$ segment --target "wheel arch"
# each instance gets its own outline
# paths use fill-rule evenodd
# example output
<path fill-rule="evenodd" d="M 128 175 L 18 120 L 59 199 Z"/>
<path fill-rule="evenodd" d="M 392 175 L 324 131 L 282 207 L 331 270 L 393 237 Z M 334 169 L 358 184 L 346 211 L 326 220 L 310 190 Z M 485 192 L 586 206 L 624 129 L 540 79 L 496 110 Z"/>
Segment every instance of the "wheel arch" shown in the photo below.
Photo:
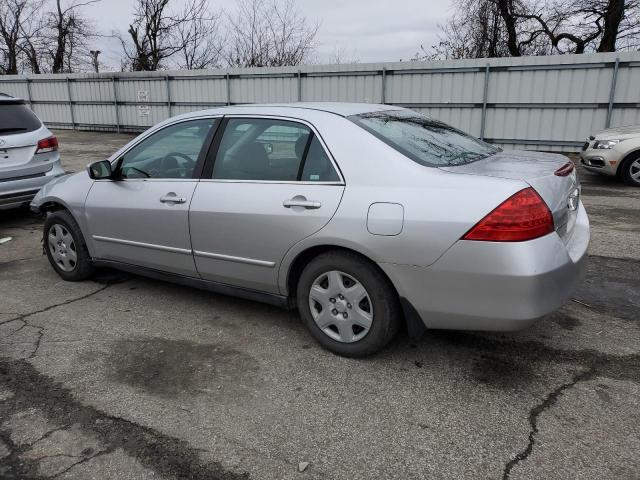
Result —
<path fill-rule="evenodd" d="M 620 161 L 617 168 L 616 172 L 616 176 L 618 179 L 622 179 L 624 174 L 624 169 L 627 168 L 627 163 L 635 160 L 640 158 L 640 145 L 634 149 L 626 153 L 626 154 Z"/>
<path fill-rule="evenodd" d="M 64 210 L 68 211 L 71 215 L 71 210 L 68 206 L 61 202 L 56 200 L 49 200 L 44 202 L 38 207 L 38 211 L 42 214 L 46 214 L 46 213 L 55 211 Z"/>
<path fill-rule="evenodd" d="M 638 157 L 640 157 L 640 146 L 639 146 L 634 149 L 626 153 L 622 159 L 620 160 L 619 165 L 618 172 L 620 172 L 621 167 L 629 160 Z"/>
<path fill-rule="evenodd" d="M 289 297 L 291 306 L 295 304 L 295 293 L 297 288 L 297 284 L 304 268 L 312 259 L 324 253 L 331 251 L 338 251 L 347 252 L 355 255 L 368 262 L 387 279 L 400 303 L 408 333 L 412 337 L 418 337 L 425 331 L 426 327 L 409 301 L 400 294 L 391 278 L 369 255 L 350 247 L 342 245 L 328 243 L 324 243 L 307 247 L 298 253 L 289 264 L 286 273 L 285 294 Z"/>

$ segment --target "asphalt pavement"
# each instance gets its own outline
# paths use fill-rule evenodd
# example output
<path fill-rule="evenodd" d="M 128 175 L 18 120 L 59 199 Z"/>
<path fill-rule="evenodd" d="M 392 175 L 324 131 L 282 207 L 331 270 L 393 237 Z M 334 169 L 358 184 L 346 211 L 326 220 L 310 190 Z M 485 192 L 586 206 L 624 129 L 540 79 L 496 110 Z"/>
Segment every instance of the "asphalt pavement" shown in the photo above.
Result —
<path fill-rule="evenodd" d="M 584 201 L 592 223 L 589 272 L 572 300 L 559 311 L 525 331 L 506 334 L 430 331 L 417 341 L 402 334 L 382 354 L 359 360 L 341 358 L 319 348 L 294 314 L 265 305 L 106 270 L 91 281 L 70 284 L 61 280 L 49 265 L 41 247 L 42 221 L 24 211 L 0 212 L 0 238 L 12 237 L 0 246 L 0 479 L 248 479 L 591 478 L 640 479 L 640 190 L 580 171 Z M 66 169 L 76 172 L 91 161 L 102 159 L 132 137 L 107 133 L 59 131 L 60 147 Z"/>

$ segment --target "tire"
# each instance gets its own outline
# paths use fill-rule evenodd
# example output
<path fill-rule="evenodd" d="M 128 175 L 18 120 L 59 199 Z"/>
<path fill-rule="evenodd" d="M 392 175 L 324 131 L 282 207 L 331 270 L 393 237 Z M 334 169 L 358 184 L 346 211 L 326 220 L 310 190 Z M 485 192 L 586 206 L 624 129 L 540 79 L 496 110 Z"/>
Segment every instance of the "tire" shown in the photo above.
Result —
<path fill-rule="evenodd" d="M 80 228 L 69 212 L 62 210 L 48 213 L 44 226 L 43 242 L 45 251 L 51 265 L 61 278 L 67 281 L 81 281 L 91 277 L 94 269 Z"/>
<path fill-rule="evenodd" d="M 373 264 L 357 255 L 349 252 L 333 251 L 318 255 L 305 267 L 299 279 L 296 291 L 298 308 L 300 315 L 313 337 L 326 349 L 345 357 L 364 357 L 378 352 L 392 340 L 398 331 L 402 316 L 399 301 L 393 285 Z"/>
<path fill-rule="evenodd" d="M 631 186 L 640 187 L 640 152 L 636 152 L 631 154 L 624 160 L 620 166 L 621 176 L 622 181 L 627 185 Z M 636 178 L 633 177 L 635 174 Z"/>

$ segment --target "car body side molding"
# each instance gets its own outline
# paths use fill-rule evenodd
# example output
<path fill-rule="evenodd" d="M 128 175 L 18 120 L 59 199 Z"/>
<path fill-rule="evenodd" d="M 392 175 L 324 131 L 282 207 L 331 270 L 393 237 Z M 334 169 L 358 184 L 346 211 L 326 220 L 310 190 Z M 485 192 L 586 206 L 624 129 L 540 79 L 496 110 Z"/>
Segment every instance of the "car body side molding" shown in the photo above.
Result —
<path fill-rule="evenodd" d="M 134 274 L 191 287 L 216 293 L 245 299 L 270 304 L 281 308 L 290 309 L 292 308 L 289 298 L 285 296 L 271 293 L 263 292 L 216 282 L 178 274 L 165 272 L 153 269 L 111 260 L 93 259 L 93 264 L 98 267 L 103 267 L 112 268 Z"/>

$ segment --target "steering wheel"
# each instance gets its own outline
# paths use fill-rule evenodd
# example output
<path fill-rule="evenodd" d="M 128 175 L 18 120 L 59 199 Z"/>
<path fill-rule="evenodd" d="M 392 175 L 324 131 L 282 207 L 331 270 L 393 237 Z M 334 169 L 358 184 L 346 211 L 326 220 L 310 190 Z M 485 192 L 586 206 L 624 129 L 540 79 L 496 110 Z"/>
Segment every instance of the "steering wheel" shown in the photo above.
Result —
<path fill-rule="evenodd" d="M 184 153 L 178 152 L 171 152 L 154 162 L 154 167 L 149 172 L 152 178 L 161 176 L 169 178 L 175 178 L 172 176 L 168 175 L 168 173 L 177 173 L 176 178 L 185 177 L 185 172 L 194 168 L 196 161 Z M 181 159 L 187 162 L 181 165 L 177 159 Z"/>

